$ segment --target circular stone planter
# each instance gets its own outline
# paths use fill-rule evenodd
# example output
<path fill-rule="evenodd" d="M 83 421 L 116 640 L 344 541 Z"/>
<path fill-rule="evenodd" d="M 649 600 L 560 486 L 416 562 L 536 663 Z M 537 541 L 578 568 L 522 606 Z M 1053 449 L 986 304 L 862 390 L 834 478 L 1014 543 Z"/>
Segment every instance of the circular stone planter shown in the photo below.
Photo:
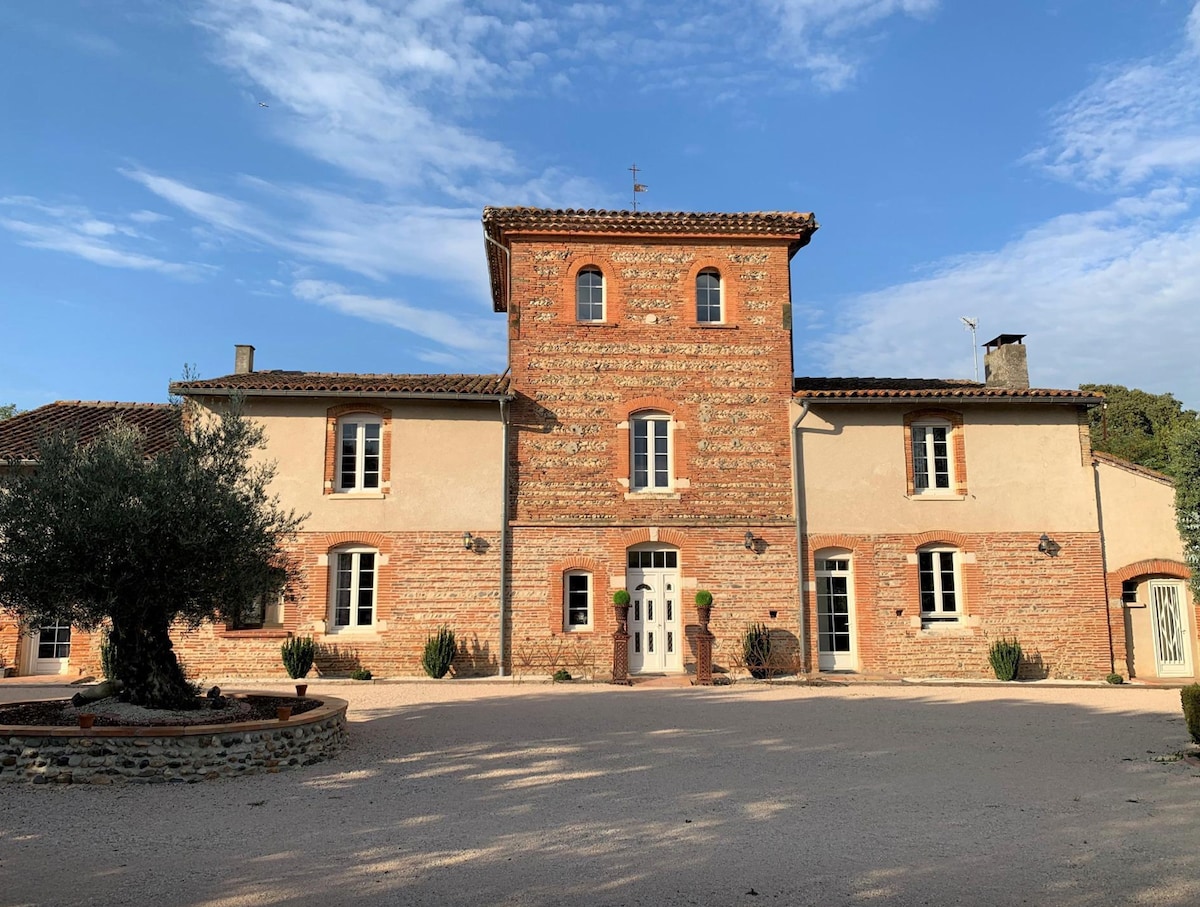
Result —
<path fill-rule="evenodd" d="M 89 728 L 0 725 L 0 783 L 110 784 L 121 783 L 191 782 L 281 770 L 321 762 L 337 754 L 347 742 L 346 721 L 347 701 L 323 695 L 321 706 L 288 719 L 185 726 L 138 726 Z"/>

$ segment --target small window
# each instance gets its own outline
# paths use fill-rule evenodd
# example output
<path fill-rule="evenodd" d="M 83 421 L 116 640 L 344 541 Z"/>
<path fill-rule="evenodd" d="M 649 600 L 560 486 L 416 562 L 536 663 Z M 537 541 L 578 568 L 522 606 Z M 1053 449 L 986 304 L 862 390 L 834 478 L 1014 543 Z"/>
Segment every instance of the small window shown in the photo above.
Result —
<path fill-rule="evenodd" d="M 959 567 L 959 552 L 955 549 L 936 548 L 918 551 L 918 559 L 921 619 L 926 624 L 953 622 L 960 620 L 962 612 L 960 596 Z"/>
<path fill-rule="evenodd" d="M 914 494 L 935 493 L 950 493 L 953 488 L 953 474 L 951 452 L 951 426 L 944 422 L 914 423 L 911 428 Z"/>
<path fill-rule="evenodd" d="M 331 559 L 331 627 L 334 631 L 355 628 L 366 628 L 374 625 L 376 616 L 377 567 L 378 553 L 369 549 L 337 550 Z"/>
<path fill-rule="evenodd" d="M 1139 582 L 1136 580 L 1127 580 L 1123 581 L 1121 599 L 1124 604 L 1136 604 L 1138 600 L 1137 596 L 1138 592 Z"/>
<path fill-rule="evenodd" d="M 696 277 L 696 289 L 697 323 L 721 323 L 723 319 L 722 313 L 721 282 L 719 273 L 715 270 L 702 270 Z"/>
<path fill-rule="evenodd" d="M 664 413 L 644 413 L 631 417 L 631 468 L 630 487 L 632 491 L 669 491 L 672 485 L 671 471 L 670 417 Z"/>
<path fill-rule="evenodd" d="M 598 269 L 589 267 L 579 271 L 576 278 L 576 316 L 578 321 L 585 322 L 601 322 L 605 320 L 604 301 L 604 282 L 602 273 Z"/>
<path fill-rule="evenodd" d="M 631 550 L 627 552 L 627 566 L 631 568 L 656 568 L 673 569 L 678 566 L 678 552 L 674 550 L 664 550 Z"/>
<path fill-rule="evenodd" d="M 575 631 L 591 629 L 592 625 L 592 574 L 581 571 L 572 571 L 564 575 L 564 631 Z"/>
<path fill-rule="evenodd" d="M 353 414 L 338 421 L 338 439 L 337 488 L 338 492 L 379 492 L 381 485 L 382 445 L 382 424 L 379 418 L 363 414 Z"/>

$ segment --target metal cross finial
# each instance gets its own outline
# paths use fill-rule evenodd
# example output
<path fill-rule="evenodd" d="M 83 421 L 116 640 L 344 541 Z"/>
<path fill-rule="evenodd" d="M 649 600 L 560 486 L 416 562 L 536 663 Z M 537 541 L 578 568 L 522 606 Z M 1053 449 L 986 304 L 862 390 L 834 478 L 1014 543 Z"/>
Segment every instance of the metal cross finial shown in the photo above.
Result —
<path fill-rule="evenodd" d="M 638 210 L 637 193 L 648 191 L 648 186 L 637 181 L 638 169 L 635 162 L 629 169 L 633 176 L 633 197 L 632 208 L 635 213 Z"/>

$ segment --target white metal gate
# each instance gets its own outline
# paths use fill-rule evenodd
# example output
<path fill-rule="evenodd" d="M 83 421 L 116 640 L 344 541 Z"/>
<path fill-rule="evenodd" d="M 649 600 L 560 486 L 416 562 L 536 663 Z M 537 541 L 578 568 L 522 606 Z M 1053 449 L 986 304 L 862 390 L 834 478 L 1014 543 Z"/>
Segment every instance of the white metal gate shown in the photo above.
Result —
<path fill-rule="evenodd" d="M 1192 674 L 1187 614 L 1184 605 L 1183 584 L 1178 581 L 1151 580 L 1149 584 L 1151 618 L 1158 677 L 1188 676 Z"/>

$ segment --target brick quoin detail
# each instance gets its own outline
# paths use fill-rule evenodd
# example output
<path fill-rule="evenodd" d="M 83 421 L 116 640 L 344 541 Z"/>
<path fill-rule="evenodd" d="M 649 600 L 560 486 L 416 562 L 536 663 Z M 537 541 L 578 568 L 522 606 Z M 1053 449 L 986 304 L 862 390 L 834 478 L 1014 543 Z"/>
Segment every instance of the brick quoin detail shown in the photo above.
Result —
<path fill-rule="evenodd" d="M 956 411 L 937 409 L 922 409 L 907 413 L 903 416 L 907 495 L 911 497 L 915 495 L 914 469 L 912 445 L 912 427 L 914 423 L 932 420 L 941 420 L 949 423 L 952 455 L 954 462 L 954 493 L 963 496 L 968 494 L 965 448 L 964 427 L 962 414 Z"/>
<path fill-rule="evenodd" d="M 608 574 L 603 563 L 594 558 L 578 556 L 560 561 L 549 568 L 549 585 L 547 605 L 548 628 L 551 634 L 568 633 L 592 633 L 600 630 L 603 620 L 601 616 L 608 589 L 607 578 Z M 567 630 L 565 623 L 565 602 L 564 577 L 567 571 L 586 571 L 592 575 L 592 628 L 588 630 Z M 610 596 L 606 603 L 611 603 Z"/>
<path fill-rule="evenodd" d="M 338 445 L 338 421 L 343 416 L 355 413 L 362 413 L 379 417 L 381 421 L 381 472 L 379 493 L 390 494 L 392 412 L 390 408 L 371 403 L 349 403 L 328 407 L 326 414 L 326 437 L 323 494 L 335 494 Z"/>
<path fill-rule="evenodd" d="M 1122 591 L 1122 585 L 1125 581 L 1145 576 L 1159 575 L 1186 580 L 1191 578 L 1191 572 L 1185 563 L 1164 559 L 1148 559 L 1133 563 L 1117 570 L 1109 572 L 1107 579 L 1109 599 L 1120 598 Z"/>

